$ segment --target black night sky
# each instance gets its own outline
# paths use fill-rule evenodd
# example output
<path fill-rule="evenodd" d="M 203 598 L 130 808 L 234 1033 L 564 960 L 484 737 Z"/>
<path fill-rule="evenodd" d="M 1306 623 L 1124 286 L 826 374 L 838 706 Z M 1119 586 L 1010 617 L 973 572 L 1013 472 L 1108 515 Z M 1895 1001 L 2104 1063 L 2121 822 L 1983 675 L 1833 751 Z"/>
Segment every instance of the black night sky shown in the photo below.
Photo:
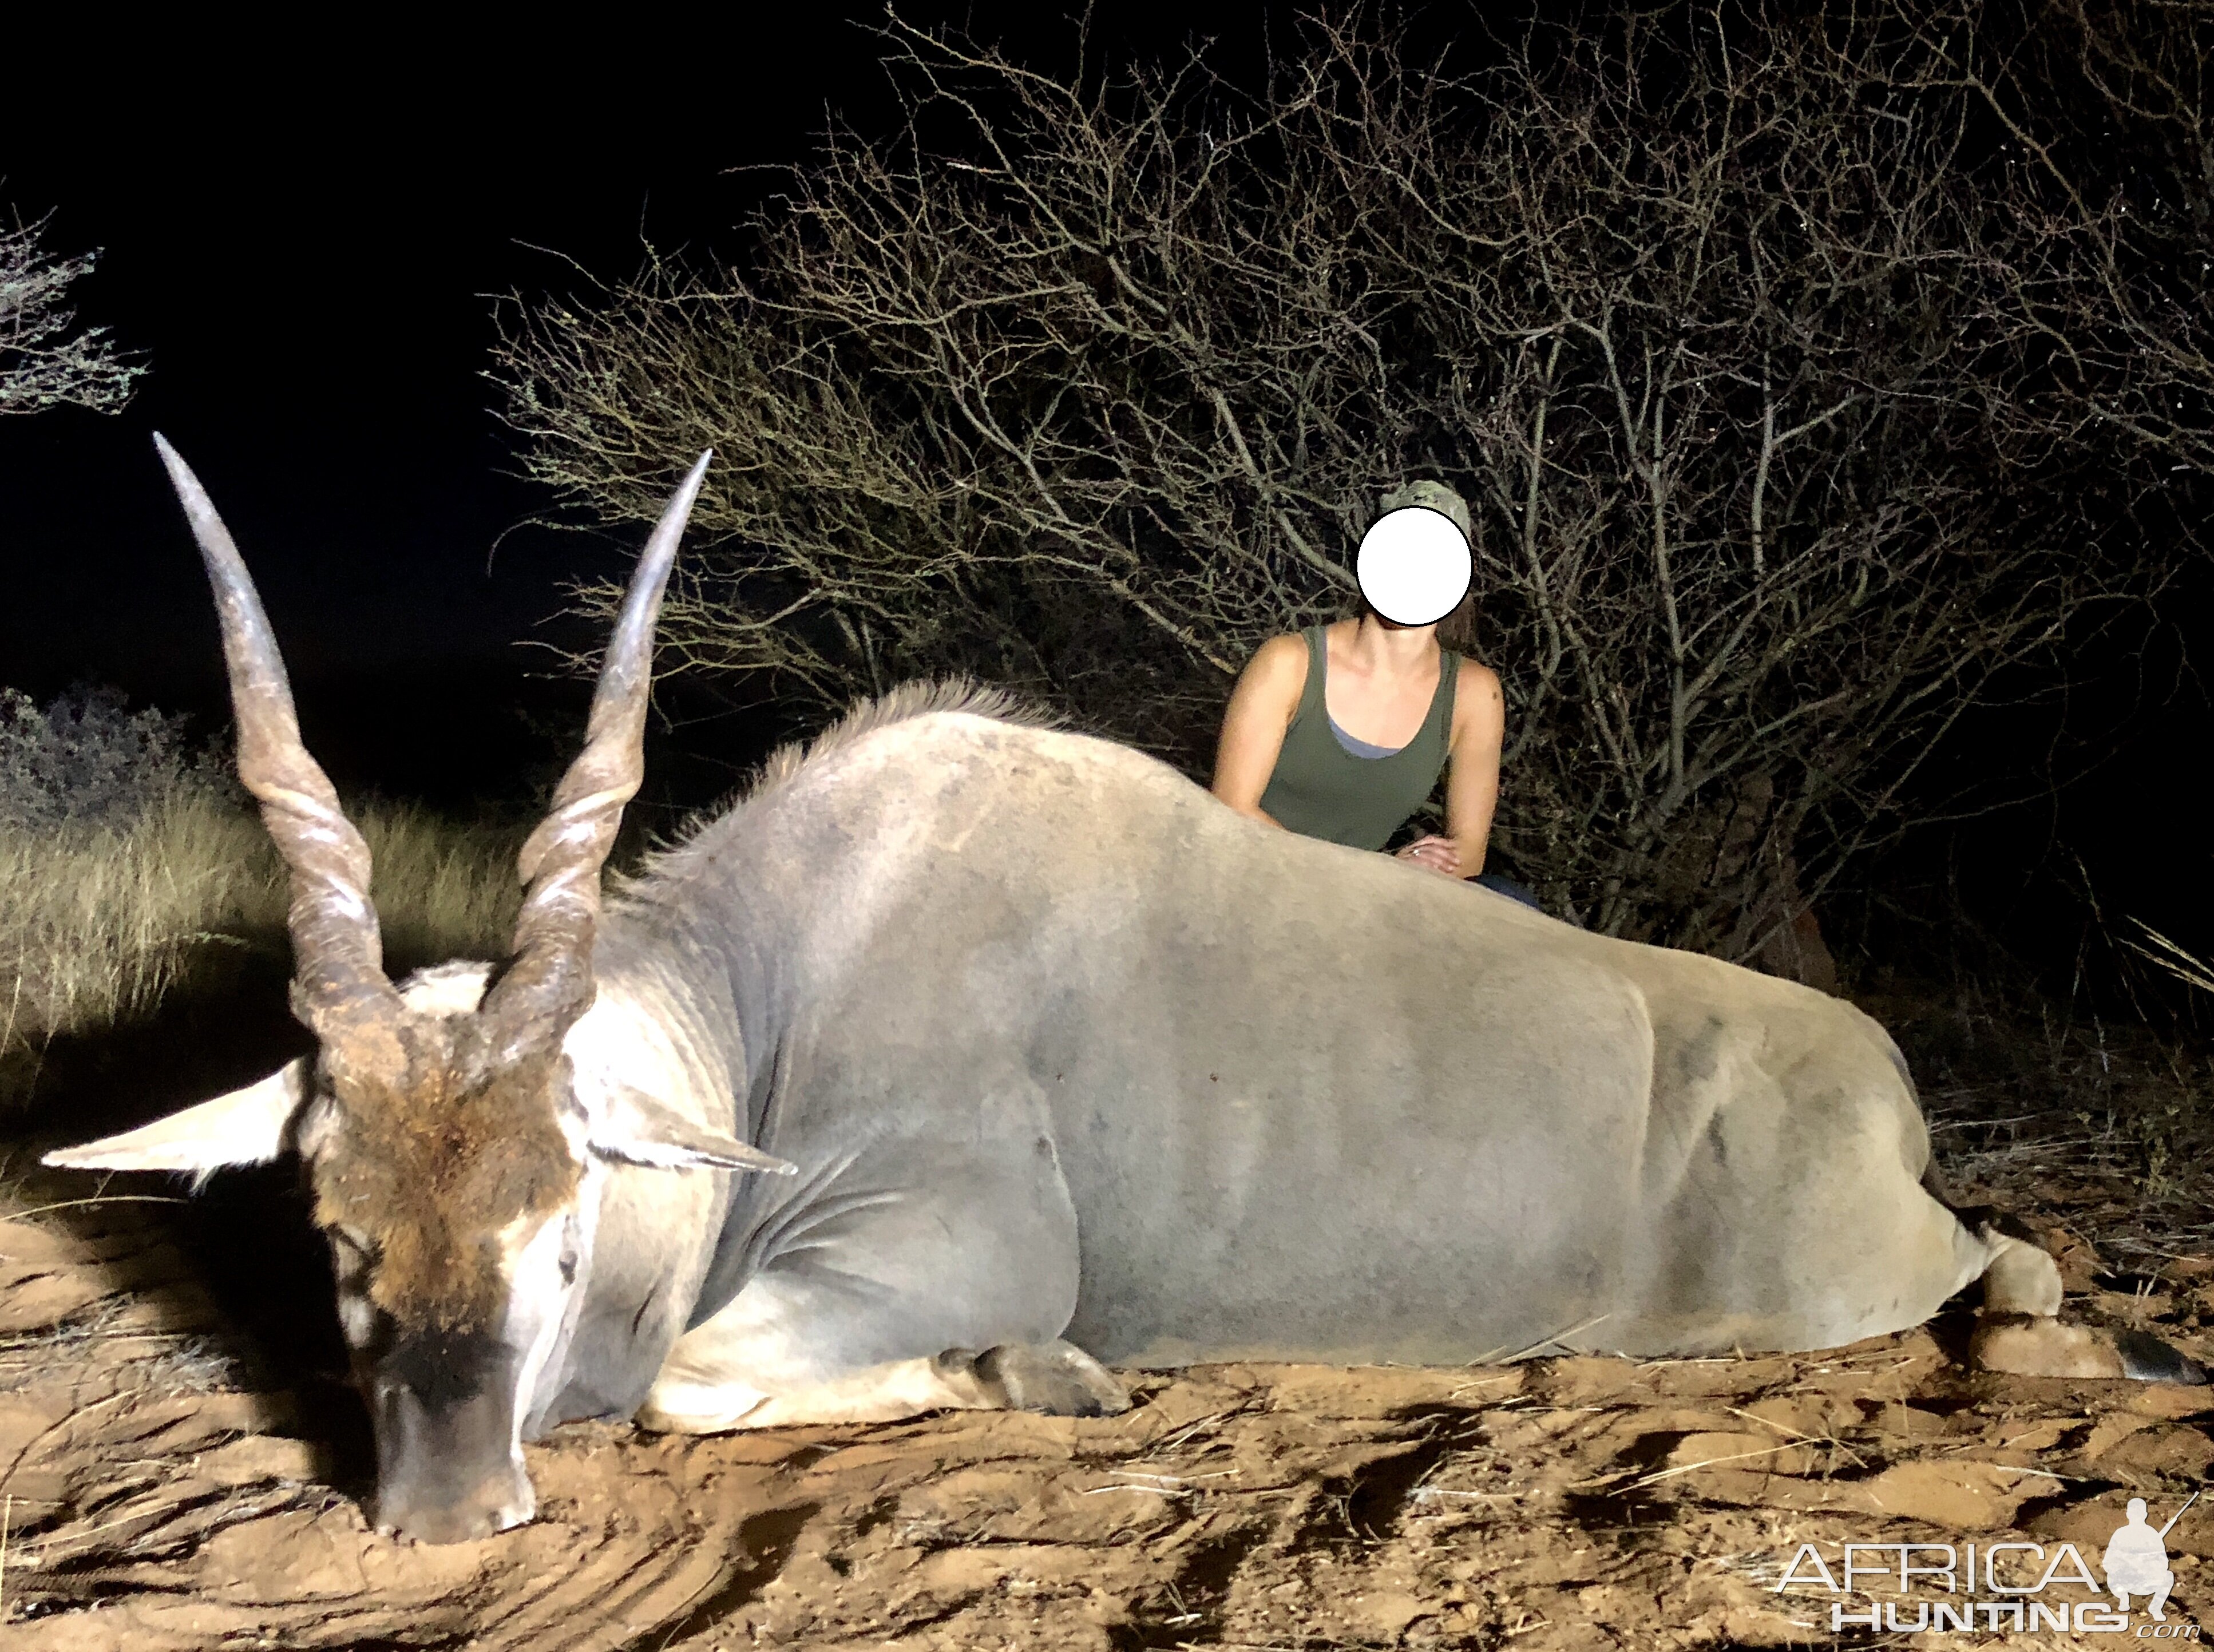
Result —
<path fill-rule="evenodd" d="M 878 8 L 845 3 L 648 29 L 609 15 L 572 34 L 543 13 L 465 39 L 368 23 L 312 44 L 254 37 L 29 42 L 0 98 L 0 206 L 50 221 L 51 250 L 104 249 L 101 268 L 80 287 L 79 315 L 149 357 L 153 370 L 132 407 L 112 419 L 68 410 L 0 423 L 0 680 L 43 698 L 76 682 L 115 683 L 139 701 L 222 720 L 220 658 L 201 570 L 148 441 L 164 431 L 206 482 L 255 572 L 291 664 L 309 740 L 340 783 L 450 802 L 514 801 L 566 743 L 584 692 L 519 642 L 546 634 L 566 578 L 621 567 L 633 544 L 530 524 L 548 500 L 523 480 L 485 380 L 496 294 L 536 297 L 635 269 L 643 247 L 742 256 L 739 225 L 780 165 L 804 161 L 830 107 L 864 132 L 888 132 L 895 115 L 870 34 Z M 2142 678 L 2118 677 L 2083 712 L 2101 762 L 2058 804 L 2015 811 L 1970 846 L 1980 866 L 2005 866 L 2013 902 L 2046 898 L 2075 854 L 2122 908 L 2196 936 L 2208 868 L 2196 800 L 2208 718 L 2186 667 L 2188 630 L 2169 630 Z M 1225 4 L 1094 23 L 1094 50 L 1159 58 L 1196 31 L 1218 39 L 1220 69 L 1250 75 L 1297 9 Z M 1023 61 L 1067 65 L 1076 28 L 1053 9 L 912 4 L 902 14 L 918 25 L 959 23 Z M 782 728 L 761 708 L 732 712 L 684 744 L 699 770 L 665 796 L 701 801 Z"/>
<path fill-rule="evenodd" d="M 620 567 L 635 545 L 529 525 L 547 500 L 521 479 L 486 381 L 494 295 L 560 292 L 636 269 L 646 240 L 664 252 L 741 254 L 738 226 L 782 166 L 804 160 L 832 109 L 865 133 L 888 131 L 895 113 L 870 33 L 880 7 L 841 3 L 643 36 L 548 40 L 535 22 L 469 41 L 370 37 L 280 63 L 261 41 L 126 42 L 118 60 L 76 43 L 57 58 L 65 71 L 10 83 L 0 104 L 0 204 L 28 218 L 51 212 L 50 250 L 103 249 L 100 268 L 77 288 L 79 317 L 147 355 L 154 370 L 119 417 L 65 410 L 0 422 L 0 679 L 41 699 L 76 682 L 115 683 L 138 701 L 221 717 L 221 671 L 205 584 L 148 437 L 164 431 L 207 484 L 254 570 L 288 657 L 310 739 L 340 781 L 464 800 L 535 749 L 514 708 L 581 704 L 575 687 L 528 681 L 551 666 L 519 641 L 544 634 L 566 578 Z M 902 14 L 916 25 L 957 24 L 1030 61 L 1068 62 L 1076 28 L 1050 10 L 919 5 Z M 1257 59 L 1266 20 L 1257 7 L 1177 11 L 1172 27 L 1093 25 L 1116 53 L 1166 52 L 1197 28 L 1220 39 L 1226 66 Z M 768 737 L 725 726 L 717 740 L 743 752 Z"/>

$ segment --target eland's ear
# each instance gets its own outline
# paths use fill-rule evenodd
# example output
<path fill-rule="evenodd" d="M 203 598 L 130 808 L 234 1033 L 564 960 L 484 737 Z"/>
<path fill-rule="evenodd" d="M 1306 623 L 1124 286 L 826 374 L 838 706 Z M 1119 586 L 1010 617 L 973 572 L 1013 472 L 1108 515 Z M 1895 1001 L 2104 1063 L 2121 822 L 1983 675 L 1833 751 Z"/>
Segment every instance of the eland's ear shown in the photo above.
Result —
<path fill-rule="evenodd" d="M 627 1086 L 611 1086 L 587 1138 L 590 1149 L 602 1157 L 643 1166 L 670 1169 L 713 1168 L 790 1175 L 797 1173 L 797 1166 L 762 1152 L 728 1135 L 695 1124 L 658 1101 Z"/>
<path fill-rule="evenodd" d="M 308 1091 L 307 1060 L 297 1059 L 256 1084 L 183 1110 L 141 1129 L 45 1155 L 42 1163 L 59 1168 L 189 1172 L 204 1178 L 220 1167 L 269 1163 L 290 1147 L 290 1126 Z"/>

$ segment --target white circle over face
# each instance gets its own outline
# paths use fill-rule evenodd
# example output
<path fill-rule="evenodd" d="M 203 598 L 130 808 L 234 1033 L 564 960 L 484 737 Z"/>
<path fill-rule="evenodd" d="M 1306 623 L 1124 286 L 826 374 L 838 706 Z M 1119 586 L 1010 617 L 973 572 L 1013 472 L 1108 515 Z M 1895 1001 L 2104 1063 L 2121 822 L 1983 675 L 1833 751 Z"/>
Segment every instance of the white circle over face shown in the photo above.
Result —
<path fill-rule="evenodd" d="M 1411 627 L 1433 625 L 1453 611 L 1468 592 L 1472 578 L 1472 556 L 1468 541 L 1450 516 L 1422 505 L 1410 505 L 1391 511 L 1378 519 L 1363 537 L 1357 554 L 1356 572 L 1362 595 L 1377 613 L 1398 624 Z"/>

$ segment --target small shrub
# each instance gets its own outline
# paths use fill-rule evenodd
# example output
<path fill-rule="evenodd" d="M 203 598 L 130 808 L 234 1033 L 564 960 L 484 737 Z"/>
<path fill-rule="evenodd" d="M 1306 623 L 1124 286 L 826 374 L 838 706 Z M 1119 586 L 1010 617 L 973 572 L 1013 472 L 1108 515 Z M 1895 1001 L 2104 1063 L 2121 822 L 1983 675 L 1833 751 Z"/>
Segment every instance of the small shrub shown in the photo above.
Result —
<path fill-rule="evenodd" d="M 184 789 L 238 794 L 212 754 L 191 750 L 185 718 L 148 708 L 131 713 L 119 692 L 104 688 L 71 689 L 42 710 L 18 690 L 0 687 L 0 828 L 40 831 L 67 826 L 126 827 Z"/>

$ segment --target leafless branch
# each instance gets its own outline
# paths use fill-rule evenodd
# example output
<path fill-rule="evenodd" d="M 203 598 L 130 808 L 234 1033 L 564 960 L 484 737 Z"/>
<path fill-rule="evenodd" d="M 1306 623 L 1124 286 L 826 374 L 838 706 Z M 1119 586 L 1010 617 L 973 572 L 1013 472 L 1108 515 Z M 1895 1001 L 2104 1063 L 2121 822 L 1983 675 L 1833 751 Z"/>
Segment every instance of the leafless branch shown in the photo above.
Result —
<path fill-rule="evenodd" d="M 94 268 L 96 254 L 54 258 L 40 248 L 46 220 L 0 223 L 0 415 L 32 413 L 67 404 L 106 413 L 119 411 L 130 399 L 136 381 L 146 370 L 142 362 L 120 353 L 102 328 L 74 330 L 75 313 L 68 302 L 69 289 Z"/>

